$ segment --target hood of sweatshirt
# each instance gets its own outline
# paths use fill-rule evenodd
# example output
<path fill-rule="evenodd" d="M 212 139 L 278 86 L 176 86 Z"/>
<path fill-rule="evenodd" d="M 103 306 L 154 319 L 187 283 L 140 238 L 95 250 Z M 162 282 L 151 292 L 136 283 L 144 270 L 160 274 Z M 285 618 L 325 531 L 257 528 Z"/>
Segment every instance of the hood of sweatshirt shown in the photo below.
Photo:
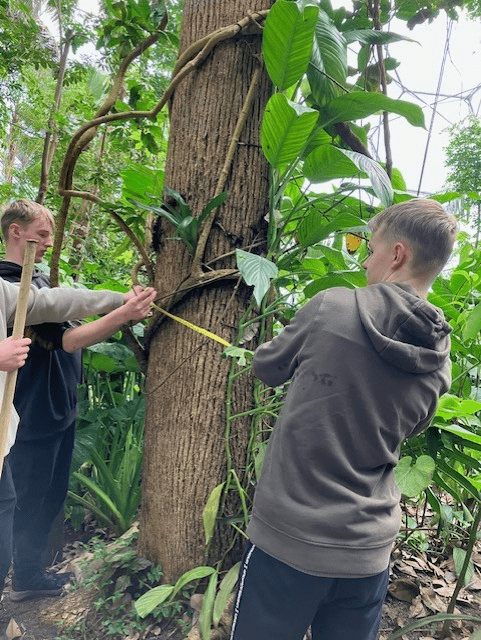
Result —
<path fill-rule="evenodd" d="M 355 294 L 361 322 L 374 348 L 381 358 L 390 364 L 404 371 L 414 373 L 428 373 L 443 367 L 449 357 L 451 327 L 445 320 L 443 313 L 426 300 L 419 297 L 412 286 L 394 283 L 383 282 L 355 290 Z"/>
<path fill-rule="evenodd" d="M 0 277 L 11 282 L 19 282 L 22 275 L 22 265 L 8 261 L 0 261 Z M 50 281 L 48 275 L 36 268 L 34 268 L 32 275 L 32 284 L 39 288 L 47 286 L 50 287 Z"/>
<path fill-rule="evenodd" d="M 22 273 L 22 266 L 16 263 L 7 261 L 0 261 L 0 277 L 4 278 L 13 277 L 11 276 L 20 278 Z M 45 279 L 45 274 L 35 267 L 32 276 L 32 282 L 39 278 L 44 277 Z"/>

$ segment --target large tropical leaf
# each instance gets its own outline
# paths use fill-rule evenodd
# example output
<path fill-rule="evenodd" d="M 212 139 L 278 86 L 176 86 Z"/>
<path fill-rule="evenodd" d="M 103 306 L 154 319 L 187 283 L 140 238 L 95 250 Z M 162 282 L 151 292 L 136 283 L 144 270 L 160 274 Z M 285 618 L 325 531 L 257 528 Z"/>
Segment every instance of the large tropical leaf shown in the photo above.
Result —
<path fill-rule="evenodd" d="M 322 116 L 322 121 L 318 124 L 323 127 L 338 122 L 348 122 L 359 119 L 365 118 L 378 112 L 385 111 L 398 114 L 406 118 L 411 125 L 421 127 L 425 127 L 424 116 L 421 107 L 413 103 L 401 100 L 396 100 L 379 93 L 372 93 L 359 91 L 355 91 L 335 98 L 323 109 Z"/>
<path fill-rule="evenodd" d="M 481 329 L 481 303 L 478 303 L 470 312 L 466 322 L 466 325 L 463 331 L 463 338 L 466 340 L 472 340 L 478 336 Z"/>
<path fill-rule="evenodd" d="M 303 219 L 297 230 L 297 241 L 304 247 L 308 247 L 313 245 L 328 237 L 332 233 L 349 229 L 362 225 L 363 221 L 358 217 L 350 213 L 342 212 L 329 221 L 317 210 L 313 210 Z"/>
<path fill-rule="evenodd" d="M 428 487 L 432 480 L 435 468 L 435 461 L 429 455 L 421 455 L 415 461 L 413 466 L 411 456 L 403 456 L 394 469 L 396 483 L 401 493 L 408 497 L 415 497 Z"/>
<path fill-rule="evenodd" d="M 278 270 L 275 264 L 261 256 L 237 249 L 236 254 L 238 268 L 246 284 L 254 286 L 254 296 L 259 306 L 263 298 L 270 286 L 270 281 L 277 276 Z"/>
<path fill-rule="evenodd" d="M 148 194 L 160 197 L 162 192 L 164 173 L 158 169 L 151 169 L 145 166 L 137 164 L 131 164 L 129 168 L 120 173 L 123 181 L 122 194 L 125 198 L 134 196 L 134 197 L 148 200 Z"/>
<path fill-rule="evenodd" d="M 304 288 L 303 293 L 306 298 L 311 298 L 319 292 L 330 288 L 337 287 L 357 288 L 363 286 L 365 286 L 366 282 L 365 274 L 358 271 L 346 271 L 326 274 L 325 276 L 313 280 Z"/>
<path fill-rule="evenodd" d="M 341 90 L 339 85 L 344 85 L 347 74 L 347 46 L 345 38 L 337 29 L 329 17 L 324 11 L 320 10 L 314 33 L 314 40 L 310 63 L 307 70 L 307 74 L 314 100 L 319 104 L 324 104 L 339 94 Z"/>
<path fill-rule="evenodd" d="M 360 153 L 348 150 L 341 149 L 341 152 L 349 158 L 362 172 L 367 174 L 369 178 L 374 191 L 376 195 L 385 207 L 391 206 L 393 199 L 393 190 L 390 178 L 380 164 L 372 159 Z"/>
<path fill-rule="evenodd" d="M 274 94 L 267 103 L 264 113 L 261 130 L 261 144 L 265 155 L 272 166 L 278 168 L 286 166 L 298 156 L 307 142 L 311 133 L 316 125 L 318 111 L 290 101 L 282 94 Z"/>
<path fill-rule="evenodd" d="M 283 0 L 278 0 L 271 9 L 266 20 L 263 33 L 263 54 L 267 70 L 272 81 L 281 90 L 285 90 L 298 81 L 306 71 L 311 52 L 314 30 L 319 10 L 318 6 L 309 3 L 300 10 L 296 3 Z"/>
<path fill-rule="evenodd" d="M 331 145 L 324 145 L 314 150 L 307 158 L 304 164 L 304 176 L 313 183 L 318 183 L 340 178 L 347 178 L 358 174 L 367 175 L 371 182 L 374 191 L 385 207 L 392 205 L 393 192 L 389 177 L 378 163 L 364 155 L 352 151 L 340 149 Z"/>
<path fill-rule="evenodd" d="M 347 43 L 350 44 L 357 41 L 364 44 L 377 45 L 385 45 L 400 41 L 419 42 L 406 36 L 403 36 L 392 32 L 380 31 L 369 29 L 362 29 L 358 30 L 350 30 L 343 33 Z"/>

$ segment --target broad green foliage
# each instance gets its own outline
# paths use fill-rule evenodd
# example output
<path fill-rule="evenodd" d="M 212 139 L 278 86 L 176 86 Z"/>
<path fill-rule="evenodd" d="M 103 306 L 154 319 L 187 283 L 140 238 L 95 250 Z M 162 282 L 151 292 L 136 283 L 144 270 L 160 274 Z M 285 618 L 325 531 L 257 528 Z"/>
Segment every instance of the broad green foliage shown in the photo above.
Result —
<path fill-rule="evenodd" d="M 97 519 L 120 535 L 128 529 L 136 518 L 141 497 L 140 482 L 142 463 L 144 409 L 145 402 L 139 388 L 141 381 L 138 365 L 129 347 L 114 339 L 108 342 L 92 346 L 84 352 L 84 372 L 85 384 L 79 389 L 80 411 L 73 461 L 69 495 L 68 512 L 73 523 L 77 521 L 76 505 L 80 505 L 96 515 Z"/>
<path fill-rule="evenodd" d="M 318 114 L 316 110 L 293 102 L 287 99 L 284 94 L 273 94 L 265 108 L 261 136 L 261 142 L 263 151 L 270 164 L 276 168 L 284 168 L 299 157 L 301 153 L 305 148 L 316 125 Z"/>
<path fill-rule="evenodd" d="M 461 197 L 460 204 L 460 217 L 468 223 L 470 227 L 476 230 L 476 243 L 478 243 L 481 229 L 481 197 L 480 193 L 481 175 L 481 122 L 476 118 L 472 116 L 450 128 L 450 141 L 446 148 L 446 165 L 449 169 L 447 181 L 450 187 L 459 192 Z"/>
<path fill-rule="evenodd" d="M 424 455 L 418 457 L 413 465 L 411 456 L 405 455 L 399 462 L 395 469 L 395 476 L 397 485 L 402 494 L 408 497 L 414 497 L 418 495 L 429 486 L 432 480 L 435 467 L 435 462 L 430 456 Z"/>
<path fill-rule="evenodd" d="M 135 607 L 137 612 L 141 617 L 145 617 L 156 607 L 167 600 L 172 600 L 178 592 L 190 582 L 205 577 L 209 576 L 215 573 L 215 569 L 207 566 L 195 568 L 181 576 L 175 585 L 161 585 L 152 589 L 139 598 L 135 603 Z"/>
<path fill-rule="evenodd" d="M 271 262 L 260 256 L 236 249 L 237 264 L 240 272 L 243 278 L 248 285 L 253 285 L 254 289 L 253 294 L 259 306 L 270 286 L 271 280 L 277 276 L 278 270 L 276 266 Z"/>
<path fill-rule="evenodd" d="M 135 199 L 129 199 L 136 206 L 149 211 L 168 220 L 174 226 L 177 238 L 181 239 L 185 244 L 190 253 L 194 255 L 202 222 L 206 219 L 210 212 L 222 204 L 227 198 L 227 192 L 223 192 L 211 200 L 204 208 L 198 216 L 193 215 L 189 207 L 181 195 L 177 192 L 169 187 L 165 187 L 164 192 L 176 205 L 170 204 L 167 200 L 159 206 L 151 204 L 146 204 Z M 150 200 L 155 199 L 149 191 L 143 193 L 144 200 Z"/>
<path fill-rule="evenodd" d="M 272 8 L 266 20 L 263 38 L 263 50 L 266 67 L 272 80 L 280 90 L 287 89 L 298 81 L 306 71 L 311 54 L 313 35 L 319 13 L 319 9 L 314 2 L 308 3 L 302 8 L 295 3 L 284 0 L 279 0 Z"/>
<path fill-rule="evenodd" d="M 347 43 L 343 35 L 334 26 L 332 21 L 325 11 L 320 10 L 315 30 L 310 63 L 306 72 L 314 102 L 320 105 L 329 103 L 331 99 L 342 93 L 347 76 Z"/>
<path fill-rule="evenodd" d="M 231 358 L 226 415 L 226 481 L 214 488 L 203 512 L 207 546 L 220 518 L 243 536 L 249 516 L 252 492 L 261 472 L 271 426 L 282 406 L 285 389 L 268 389 L 255 380 L 251 441 L 246 459 L 246 478 L 241 481 L 233 470 L 229 455 L 229 428 L 235 419 L 232 387 L 236 378 L 251 371 L 253 335 L 262 343 L 292 318 L 299 306 L 316 293 L 333 286 L 357 287 L 366 284 L 362 264 L 366 252 L 364 241 L 352 255 L 346 250 L 346 233 L 366 235 L 366 222 L 384 206 L 411 198 L 402 175 L 394 168 L 389 179 L 382 164 L 350 148 L 342 132 L 350 131 L 367 148 L 370 117 L 385 111 L 401 116 L 414 127 L 424 128 L 423 112 L 416 104 L 382 95 L 376 46 L 390 44 L 390 56 L 383 60 L 388 73 L 397 67 L 396 43 L 411 39 L 375 29 L 364 4 L 334 10 L 328 0 L 277 0 L 263 24 L 263 59 L 275 88 L 263 115 L 260 143 L 271 168 L 271 194 L 268 221 L 268 250 L 264 256 L 237 250 L 238 271 L 253 290 L 252 302 L 240 324 L 237 339 L 223 354 Z M 100 17 L 79 18 L 73 2 L 61 3 L 63 26 L 73 32 L 72 49 L 77 52 L 83 43 L 96 42 L 99 61 L 69 59 L 60 108 L 54 114 L 51 108 L 59 57 L 24 4 L 0 1 L 0 83 L 4 99 L 0 105 L 1 201 L 36 196 L 45 130 L 57 137 L 46 202 L 55 211 L 61 202 L 56 192 L 60 167 L 72 134 L 84 123 L 93 118 L 106 95 L 123 56 L 158 27 L 164 16 L 164 5 L 143 0 L 104 1 Z M 101 206 L 79 201 L 75 204 L 62 264 L 65 283 L 120 288 L 130 285 L 130 270 L 137 257 L 132 245 L 111 217 L 110 210 L 119 214 L 143 243 L 147 215 L 154 214 L 172 222 L 174 239 L 193 255 L 202 221 L 227 198 L 224 193 L 199 212 L 190 210 L 181 194 L 164 188 L 164 166 L 169 130 L 168 114 L 162 111 L 155 119 L 114 122 L 102 128 L 78 160 L 73 184 L 77 190 L 94 192 L 103 201 Z M 472 512 L 481 504 L 481 343 L 481 254 L 468 234 L 463 233 L 452 266 L 436 280 L 429 299 L 443 310 L 452 327 L 453 382 L 427 432 L 406 443 L 396 474 L 403 493 L 417 501 L 426 496 L 446 541 L 453 529 L 464 544 L 475 521 Z M 121 533 L 136 516 L 140 495 L 143 411 L 141 375 L 127 346 L 117 341 L 87 350 L 85 361 L 86 373 L 68 512 L 74 519 L 78 503 L 95 513 L 99 520 Z M 130 68 L 114 111 L 151 110 L 168 84 L 177 51 L 181 3 L 169 2 L 169 21 L 158 42 Z M 453 191 L 435 197 L 479 228 L 479 166 L 479 121 L 473 120 L 456 127 L 447 153 Z M 216 623 L 234 586 L 238 565 L 226 572 L 219 566 L 198 568 L 182 576 L 176 584 L 157 587 L 135 603 L 140 616 L 172 604 L 189 582 L 207 580 L 200 623 L 204 639 Z M 414 26 L 440 12 L 440 3 L 410 1 L 380 3 L 380 24 L 387 25 L 393 14 Z M 224 506 L 233 491 L 239 498 L 239 512 L 233 514 Z M 347 46 L 358 52 L 353 68 L 347 65 Z M 455 559 L 459 575 L 467 556 Z M 450 493 L 452 506 L 442 501 L 442 492 Z M 413 629 L 427 624 L 420 620 L 409 627 Z M 450 618 L 447 613 L 429 620 Z"/>
<path fill-rule="evenodd" d="M 334 98 L 325 108 L 321 113 L 321 126 L 326 126 L 338 122 L 343 122 L 365 118 L 378 112 L 385 111 L 396 113 L 406 118 L 411 125 L 420 127 L 424 127 L 424 116 L 420 106 L 401 100 L 394 100 L 382 94 L 374 93 L 376 94 L 357 91 Z"/>
<path fill-rule="evenodd" d="M 379 164 L 366 156 L 352 151 L 338 148 L 331 145 L 324 145 L 314 150 L 307 158 L 303 166 L 304 176 L 312 183 L 326 182 L 338 178 L 359 174 L 363 177 L 368 176 L 376 196 L 386 207 L 393 203 L 393 191 L 390 180 Z"/>

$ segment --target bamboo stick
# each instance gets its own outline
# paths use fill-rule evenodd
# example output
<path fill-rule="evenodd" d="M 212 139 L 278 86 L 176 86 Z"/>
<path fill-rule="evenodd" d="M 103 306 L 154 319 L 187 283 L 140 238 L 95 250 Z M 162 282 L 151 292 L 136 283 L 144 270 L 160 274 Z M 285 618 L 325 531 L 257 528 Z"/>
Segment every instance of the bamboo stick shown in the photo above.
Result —
<path fill-rule="evenodd" d="M 38 243 L 34 240 L 28 240 L 25 249 L 21 279 L 20 283 L 16 310 L 12 334 L 13 339 L 19 339 L 23 337 L 25 325 L 31 283 L 34 265 L 36 245 Z M 3 463 L 5 456 L 5 451 L 9 428 L 18 369 L 13 371 L 7 372 L 5 380 L 2 402 L 0 410 L 0 478 L 3 468 Z"/>

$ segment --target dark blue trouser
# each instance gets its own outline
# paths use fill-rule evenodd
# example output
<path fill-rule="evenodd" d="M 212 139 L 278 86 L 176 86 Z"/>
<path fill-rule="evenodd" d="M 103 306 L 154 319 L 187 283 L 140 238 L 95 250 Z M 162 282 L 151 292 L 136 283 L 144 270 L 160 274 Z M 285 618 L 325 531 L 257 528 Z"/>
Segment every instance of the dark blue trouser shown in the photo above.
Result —
<path fill-rule="evenodd" d="M 380 574 L 363 578 L 329 578 L 313 576 L 296 570 L 268 555 L 254 545 L 248 544 L 239 575 L 238 591 L 235 606 L 231 640 L 301 640 L 311 625 L 313 640 L 375 640 L 381 619 L 382 605 L 386 594 L 389 575 L 388 569 Z"/>
<path fill-rule="evenodd" d="M 9 462 L 9 455 L 4 459 L 2 474 L 0 480 L 0 592 L 3 587 L 4 581 L 8 573 L 11 564 L 12 554 L 12 531 L 16 497 Z"/>
<path fill-rule="evenodd" d="M 66 429 L 50 437 L 34 440 L 17 440 L 11 450 L 9 458 L 17 499 L 13 527 L 13 552 L 14 574 L 18 580 L 27 579 L 33 573 L 44 568 L 44 557 L 51 527 L 61 509 L 67 493 L 75 432 L 75 422 Z"/>

